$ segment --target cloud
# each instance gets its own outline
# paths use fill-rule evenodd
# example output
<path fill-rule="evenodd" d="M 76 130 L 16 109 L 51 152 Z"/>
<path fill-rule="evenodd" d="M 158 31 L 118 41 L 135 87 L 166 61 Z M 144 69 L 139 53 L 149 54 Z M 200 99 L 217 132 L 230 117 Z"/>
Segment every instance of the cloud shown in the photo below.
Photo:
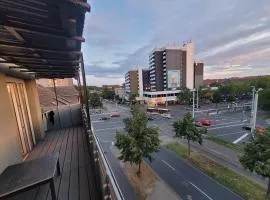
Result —
<path fill-rule="evenodd" d="M 88 84 L 88 85 L 92 85 L 99 86 L 111 84 L 113 85 L 120 84 L 124 82 L 124 78 L 122 77 L 99 77 L 92 75 L 88 75 L 86 76 L 86 80 Z"/>
<path fill-rule="evenodd" d="M 270 19 L 269 15 L 270 9 L 270 0 L 264 0 L 257 1 L 251 0 L 229 0 L 225 1 L 207 0 L 191 0 L 187 1 L 171 0 L 132 0 L 120 1 L 117 3 L 99 0 L 92 0 L 92 13 L 87 16 L 84 33 L 86 41 L 83 47 L 87 69 L 87 74 L 97 77 L 110 77 L 114 76 L 115 80 L 124 75 L 127 70 L 136 66 L 148 67 L 148 55 L 153 48 L 169 44 L 182 44 L 183 40 L 187 40 L 192 39 L 195 45 L 195 58 L 206 63 L 206 67 L 205 73 L 206 77 L 213 77 L 217 76 L 221 77 L 249 75 L 254 75 L 262 73 L 269 73 L 268 66 L 270 59 Z"/>

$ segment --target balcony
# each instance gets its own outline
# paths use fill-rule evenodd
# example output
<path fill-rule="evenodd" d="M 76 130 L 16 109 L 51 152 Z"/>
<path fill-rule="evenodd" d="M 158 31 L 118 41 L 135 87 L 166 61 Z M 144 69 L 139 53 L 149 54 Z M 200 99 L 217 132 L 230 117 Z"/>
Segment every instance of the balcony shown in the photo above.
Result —
<path fill-rule="evenodd" d="M 85 16 L 85 12 L 90 11 L 90 5 L 83 0 L 69 1 L 43 1 L 39 3 L 32 1 L 13 0 L 11 5 L 6 2 L 0 4 L 1 12 L 1 18 L 4 19 L 0 27 L 0 54 L 0 92 L 1 100 L 0 109 L 5 115 L 0 116 L 1 126 L 1 132 L 0 137 L 1 145 L 5 143 L 5 151 L 1 152 L 0 159 L 0 172 L 4 171 L 6 167 L 23 161 L 37 158 L 58 151 L 60 155 L 60 166 L 62 170 L 61 175 L 55 178 L 55 183 L 57 197 L 64 200 L 91 199 L 123 199 L 122 195 L 112 171 L 105 157 L 101 146 L 98 140 L 91 130 L 88 100 L 88 91 L 86 87 L 86 82 L 83 57 L 81 50 L 81 43 L 85 40 L 82 36 Z M 59 120 L 56 116 L 62 116 L 58 126 L 48 126 L 42 123 L 45 118 L 39 102 L 35 80 L 40 78 L 50 79 L 55 83 L 54 79 L 71 78 L 77 79 L 80 102 L 75 113 L 69 109 L 62 113 L 58 103 L 56 92 L 54 102 L 55 121 Z M 19 200 L 24 199 L 30 200 L 51 199 L 49 185 L 44 185 L 10 198 Z M 76 119 L 80 123 L 67 123 L 70 118 Z M 9 9 L 4 9 L 7 4 Z M 43 131 L 47 126 L 47 132 Z M 44 11 L 41 16 L 40 10 Z"/>
<path fill-rule="evenodd" d="M 95 184 L 93 182 L 93 169 L 90 163 L 90 156 L 88 151 L 87 140 L 86 135 L 82 126 L 73 126 L 75 127 L 66 128 L 55 131 L 49 131 L 43 141 L 37 144 L 37 146 L 28 154 L 27 160 L 31 160 L 43 156 L 48 155 L 54 152 L 59 152 L 60 157 L 59 159 L 60 161 L 61 175 L 55 178 L 55 184 L 56 194 L 58 199 L 97 199 L 96 192 Z M 16 196 L 16 200 L 27 199 L 35 200 L 44 199 L 48 199 L 52 196 L 50 194 L 49 183 L 48 185 L 40 186 L 39 188 L 22 193 Z"/>

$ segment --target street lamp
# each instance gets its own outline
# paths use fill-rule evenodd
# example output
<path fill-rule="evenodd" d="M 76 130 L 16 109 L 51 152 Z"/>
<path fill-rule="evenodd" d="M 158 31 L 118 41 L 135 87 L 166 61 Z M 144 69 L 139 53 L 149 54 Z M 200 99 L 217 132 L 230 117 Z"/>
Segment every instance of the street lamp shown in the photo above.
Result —
<path fill-rule="evenodd" d="M 253 133 L 256 127 L 256 120 L 257 114 L 258 98 L 259 92 L 263 90 L 264 89 L 260 88 L 256 91 L 254 86 L 254 101 L 253 106 L 252 121 L 251 132 Z"/>
<path fill-rule="evenodd" d="M 191 90 L 193 94 L 193 105 L 192 116 L 194 120 L 195 117 L 195 93 L 196 89 L 193 89 Z"/>

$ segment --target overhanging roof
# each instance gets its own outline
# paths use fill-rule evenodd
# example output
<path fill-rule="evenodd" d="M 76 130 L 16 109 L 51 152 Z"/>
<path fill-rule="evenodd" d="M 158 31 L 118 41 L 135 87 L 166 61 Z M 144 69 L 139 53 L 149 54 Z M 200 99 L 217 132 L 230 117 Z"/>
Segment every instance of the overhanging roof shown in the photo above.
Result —
<path fill-rule="evenodd" d="M 82 36 L 85 17 L 85 12 L 90 11 L 90 7 L 86 0 L 0 0 L 0 70 L 10 74 L 18 74 L 30 78 L 60 78 L 75 77 L 78 71 L 81 54 L 81 43 L 85 41 Z"/>

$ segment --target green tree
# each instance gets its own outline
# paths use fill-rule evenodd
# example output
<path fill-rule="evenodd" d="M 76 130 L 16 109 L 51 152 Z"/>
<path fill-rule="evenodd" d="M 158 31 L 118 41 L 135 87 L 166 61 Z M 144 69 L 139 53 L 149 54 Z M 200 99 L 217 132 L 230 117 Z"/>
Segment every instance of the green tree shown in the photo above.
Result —
<path fill-rule="evenodd" d="M 107 88 L 103 88 L 101 94 L 104 99 L 112 99 L 110 100 L 114 99 L 115 93 L 114 91 Z"/>
<path fill-rule="evenodd" d="M 156 128 L 150 127 L 147 126 L 148 121 L 145 113 L 140 110 L 139 107 L 134 107 L 132 113 L 132 117 L 123 120 L 125 125 L 124 131 L 120 132 L 117 132 L 116 137 L 116 147 L 120 150 L 121 154 L 119 157 L 119 159 L 129 163 L 138 165 L 138 175 L 140 175 L 141 169 L 141 165 L 143 158 L 147 158 L 151 163 L 153 158 L 152 153 L 158 151 L 160 147 L 160 143 L 158 131 Z"/>
<path fill-rule="evenodd" d="M 266 178 L 268 178 L 268 183 L 267 196 L 270 197 L 270 147 L 270 130 L 269 128 L 265 130 L 264 134 L 255 133 L 254 135 L 255 136 L 250 138 L 249 142 L 245 145 L 244 150 L 244 154 L 240 157 L 240 161 L 241 163 L 244 167 L 252 172 L 254 171 L 258 174 Z"/>
<path fill-rule="evenodd" d="M 178 101 L 182 103 L 187 103 L 192 97 L 192 92 L 187 88 L 182 88 L 180 92 L 177 97 Z"/>
<path fill-rule="evenodd" d="M 103 106 L 102 101 L 101 103 L 100 95 L 99 97 L 98 93 L 90 93 L 89 96 L 89 102 L 91 107 L 94 108 L 98 108 L 99 106 L 99 108 Z"/>
<path fill-rule="evenodd" d="M 264 110 L 270 110 L 270 88 L 267 88 L 265 89 L 259 93 L 259 104 L 260 108 L 262 108 Z"/>
<path fill-rule="evenodd" d="M 190 141 L 197 142 L 200 144 L 202 144 L 202 135 L 207 133 L 207 129 L 203 128 L 197 128 L 193 122 L 193 119 L 191 113 L 187 112 L 189 113 L 186 113 L 182 120 L 175 121 L 173 124 L 173 128 L 175 133 L 175 137 L 177 137 L 187 139 L 188 143 L 188 155 L 190 155 Z"/>

